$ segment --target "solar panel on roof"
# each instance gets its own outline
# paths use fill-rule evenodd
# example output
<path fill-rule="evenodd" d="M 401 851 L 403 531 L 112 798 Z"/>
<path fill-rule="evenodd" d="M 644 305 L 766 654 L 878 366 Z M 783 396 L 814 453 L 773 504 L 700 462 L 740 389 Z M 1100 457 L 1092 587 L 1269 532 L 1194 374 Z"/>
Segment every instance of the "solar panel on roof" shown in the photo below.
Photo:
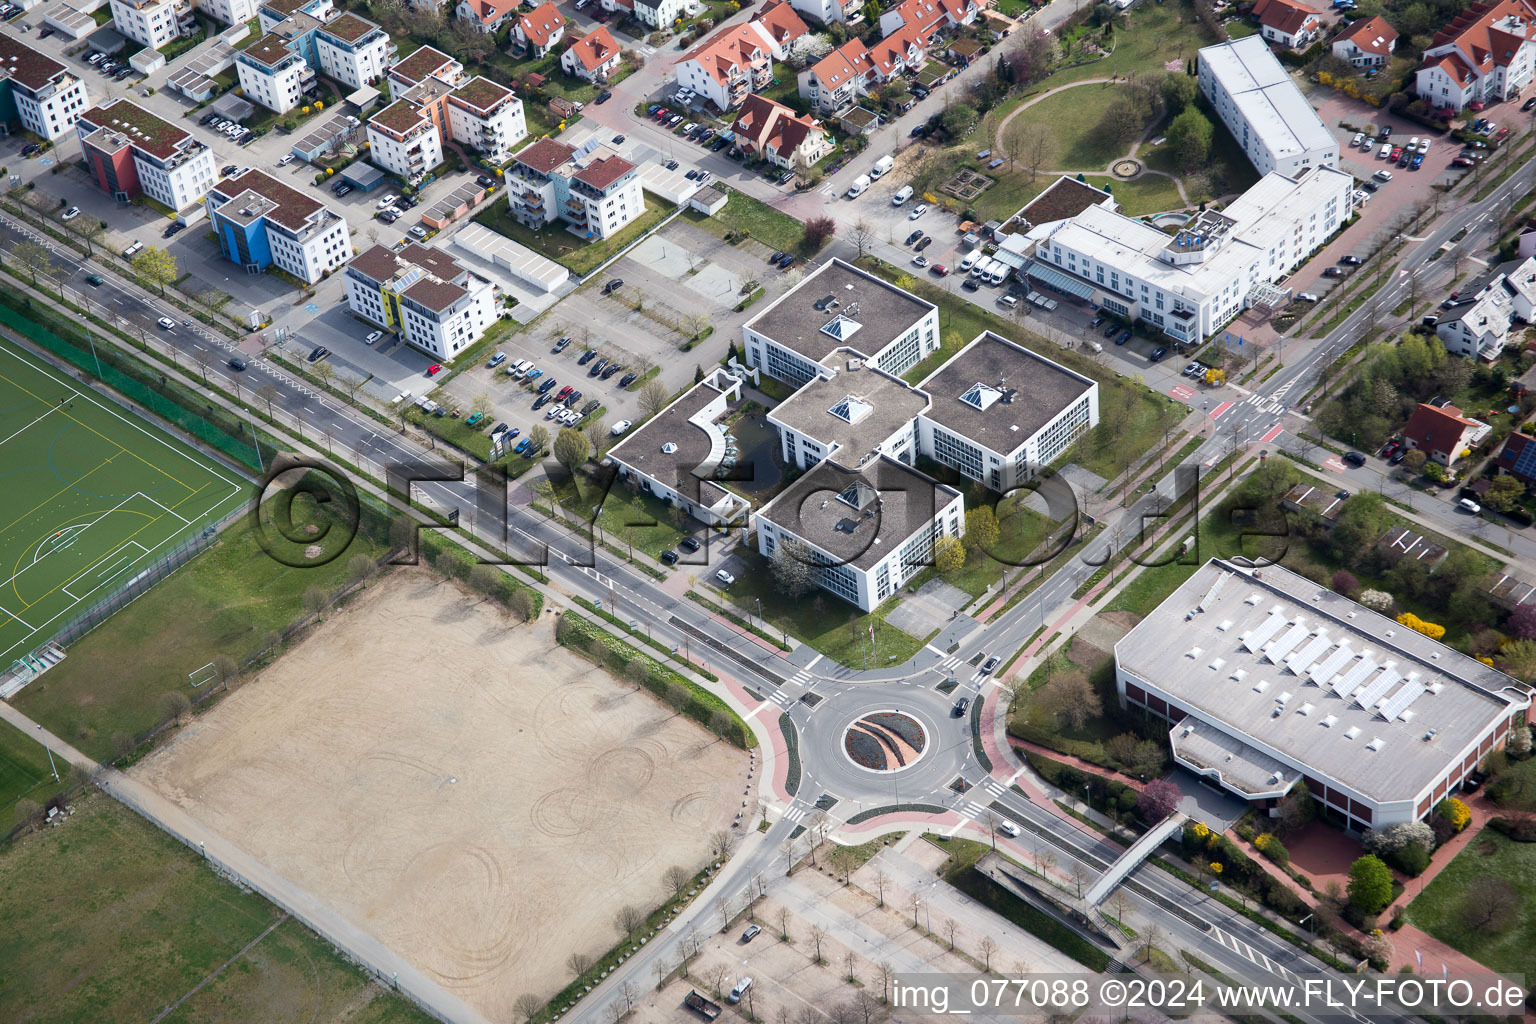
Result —
<path fill-rule="evenodd" d="M 1341 698 L 1348 699 L 1355 690 L 1379 666 L 1367 652 L 1358 663 L 1350 668 L 1333 688 L 1335 693 Z"/>
<path fill-rule="evenodd" d="M 1268 618 L 1245 635 L 1242 640 L 1242 646 L 1251 653 L 1256 652 L 1276 634 L 1280 628 L 1286 624 L 1287 620 L 1283 614 L 1272 611 Z"/>
<path fill-rule="evenodd" d="M 1391 721 L 1404 714 L 1407 710 L 1428 688 L 1415 679 L 1410 678 L 1404 686 L 1389 698 L 1379 711 L 1387 721 Z"/>
<path fill-rule="evenodd" d="M 1271 662 L 1278 664 L 1311 633 L 1311 628 L 1302 621 L 1298 622 L 1289 630 L 1274 641 L 1265 649 L 1264 654 Z"/>
<path fill-rule="evenodd" d="M 1342 669 L 1356 655 L 1346 642 L 1334 650 L 1330 655 L 1314 666 L 1309 678 L 1314 684 L 1321 685 Z"/>
<path fill-rule="evenodd" d="M 1370 681 L 1355 697 L 1356 702 L 1362 709 L 1370 709 L 1378 699 L 1385 695 L 1402 677 L 1392 667 L 1384 667 L 1382 673 Z"/>
<path fill-rule="evenodd" d="M 1302 674 L 1314 664 L 1333 644 L 1326 632 L 1320 632 L 1311 642 L 1305 645 L 1296 653 L 1286 660 L 1286 664 L 1298 675 Z"/>
<path fill-rule="evenodd" d="M 1514 473 L 1528 478 L 1536 476 L 1536 444 L 1527 443 L 1521 450 L 1511 470 Z"/>

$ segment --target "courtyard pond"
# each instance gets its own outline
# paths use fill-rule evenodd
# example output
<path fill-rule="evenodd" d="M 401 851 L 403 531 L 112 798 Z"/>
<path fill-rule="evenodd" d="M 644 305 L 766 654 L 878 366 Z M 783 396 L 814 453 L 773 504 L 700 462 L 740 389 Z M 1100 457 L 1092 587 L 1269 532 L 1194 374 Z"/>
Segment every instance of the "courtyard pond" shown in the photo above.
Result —
<path fill-rule="evenodd" d="M 718 472 L 718 478 L 729 482 L 730 488 L 745 496 L 756 505 L 760 505 L 774 495 L 783 483 L 784 470 L 778 433 L 760 411 L 749 411 L 737 417 L 726 426 L 730 446 L 727 450 L 727 459 Z"/>

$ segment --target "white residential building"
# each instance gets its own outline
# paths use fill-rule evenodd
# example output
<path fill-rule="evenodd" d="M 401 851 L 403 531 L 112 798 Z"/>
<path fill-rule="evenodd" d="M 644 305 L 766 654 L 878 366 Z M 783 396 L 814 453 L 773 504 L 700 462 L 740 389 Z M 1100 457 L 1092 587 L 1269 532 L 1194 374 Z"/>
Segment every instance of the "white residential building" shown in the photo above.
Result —
<path fill-rule="evenodd" d="M 1250 36 L 1198 50 L 1198 77 L 1201 90 L 1261 175 L 1275 171 L 1293 177 L 1312 167 L 1335 167 L 1339 159 L 1339 145 L 1261 37 Z"/>
<path fill-rule="evenodd" d="M 90 105 L 85 82 L 61 63 L 9 35 L 0 35 L 0 106 L 5 94 L 10 94 L 23 128 L 49 141 L 58 139 L 71 131 L 81 113 Z"/>
<path fill-rule="evenodd" d="M 876 80 L 873 74 L 873 61 L 863 40 L 853 38 L 798 74 L 798 94 L 803 98 L 810 100 L 814 109 L 824 114 L 833 114 L 846 108 L 865 95 L 871 82 Z"/>
<path fill-rule="evenodd" d="M 382 79 L 397 50 L 390 37 L 381 27 L 352 13 L 343 13 L 314 32 L 314 47 L 320 71 L 346 85 L 349 90 L 355 90 Z"/>
<path fill-rule="evenodd" d="M 401 98 L 374 115 L 368 122 L 369 162 L 409 182 L 418 181 L 430 170 L 444 161 L 440 134 L 435 123 L 417 104 Z"/>
<path fill-rule="evenodd" d="M 516 154 L 504 177 L 512 219 L 537 229 L 557 219 L 564 220 L 574 232 L 588 239 L 608 238 L 644 213 L 644 197 L 636 167 L 607 146 L 593 141 L 580 150 L 546 137 L 531 143 Z"/>
<path fill-rule="evenodd" d="M 236 70 L 244 97 L 281 114 L 299 105 L 305 87 L 315 81 L 316 74 L 301 54 L 294 52 L 282 35 L 269 33 L 236 54 Z"/>
<path fill-rule="evenodd" d="M 225 257 L 253 275 L 274 265 L 308 284 L 314 284 L 353 257 L 346 219 L 306 193 L 294 189 L 261 170 L 249 170 L 238 176 L 218 182 L 208 193 L 205 206 Z"/>
<path fill-rule="evenodd" d="M 873 275 L 840 260 L 833 258 L 805 277 L 802 282 L 744 325 L 744 362 L 777 379 L 798 387 L 818 376 L 829 376 L 839 360 L 838 349 L 853 348 L 870 364 L 897 378 L 940 348 L 938 307 Z"/>
<path fill-rule="evenodd" d="M 1499 0 L 1492 2 L 1475 3 L 1459 13 L 1435 35 L 1416 74 L 1416 94 L 1437 107 L 1459 109 L 1475 102 L 1492 103 L 1515 96 L 1531 81 L 1536 63 L 1536 11 L 1521 0 Z"/>
<path fill-rule="evenodd" d="M 348 308 L 371 323 L 396 331 L 404 341 L 438 359 L 451 359 L 478 340 L 496 319 L 496 291 L 493 285 L 468 271 L 441 251 L 411 242 L 397 253 L 380 244 L 355 257 L 346 268 Z"/>
<path fill-rule="evenodd" d="M 1252 305 L 1276 306 L 1288 295 L 1272 286 L 1329 239 L 1349 216 L 1353 177 L 1330 167 L 1318 167 L 1297 181 L 1272 171 L 1223 211 L 1203 211 L 1190 226 L 1172 236 L 1096 203 L 1066 220 L 1038 222 L 1027 232 L 1034 251 L 1020 273 L 1048 287 L 1075 297 L 1095 301 L 1119 317 L 1142 320 L 1182 343 L 1198 343 Z"/>
<path fill-rule="evenodd" d="M 1354 832 L 1422 819 L 1446 796 L 1453 794 L 1484 757 L 1502 747 L 1531 705 L 1530 689 L 1513 678 L 1276 564 L 1257 570 L 1213 559 L 1204 565 L 1115 645 L 1116 684 L 1122 703 L 1166 719 L 1174 761 L 1271 815 L 1300 782 L 1305 784 L 1320 815 Z"/>
<path fill-rule="evenodd" d="M 446 104 L 450 137 L 478 151 L 493 163 L 502 164 L 508 160 L 517 144 L 528 136 L 522 101 L 507 88 L 478 75 L 447 95 Z"/>
<path fill-rule="evenodd" d="M 159 49 L 185 35 L 189 35 L 196 31 L 196 22 L 192 13 L 193 5 L 191 0 L 110 0 L 110 8 L 115 29 L 122 35 L 153 49 Z"/>
<path fill-rule="evenodd" d="M 504 25 L 515 18 L 519 5 L 518 0 L 460 0 L 455 10 L 456 16 L 483 33 L 490 34 L 498 32 Z"/>
<path fill-rule="evenodd" d="M 220 21 L 229 25 L 243 24 L 256 16 L 257 4 L 256 0 L 196 0 L 198 9 Z"/>
<path fill-rule="evenodd" d="M 1480 279 L 1463 286 L 1461 298 L 1472 300 L 1440 313 L 1435 332 L 1449 353 L 1490 362 L 1501 354 L 1517 321 L 1529 324 L 1536 321 L 1536 257 L 1509 262 L 1494 269 Z"/>
<path fill-rule="evenodd" d="M 903 0 L 894 6 L 887 9 L 880 15 L 879 24 L 881 36 L 888 36 L 900 29 L 905 28 L 916 31 L 926 38 L 946 29 L 972 24 L 981 11 L 975 0 Z"/>
<path fill-rule="evenodd" d="M 632 0 L 632 12 L 636 20 L 654 29 L 671 28 L 689 6 L 687 0 Z"/>
<path fill-rule="evenodd" d="M 172 210 L 181 211 L 206 194 L 217 178 L 217 170 L 212 151 L 185 130 L 162 119 L 124 98 L 80 112 L 75 126 L 86 166 L 99 187 L 122 203 L 130 201 L 141 192 Z"/>
<path fill-rule="evenodd" d="M 860 0 L 790 0 L 791 4 L 797 12 L 810 18 L 814 22 L 821 25 L 829 25 L 835 22 L 847 22 L 858 15 L 863 6 Z"/>
<path fill-rule="evenodd" d="M 567 22 L 552 0 L 546 0 L 543 4 L 517 18 L 512 29 L 513 38 L 527 48 L 533 57 L 543 57 L 564 38 Z"/>
<path fill-rule="evenodd" d="M 1304 49 L 1321 36 L 1323 28 L 1321 14 L 1316 10 L 1295 0 L 1259 0 L 1252 9 L 1252 15 L 1258 19 L 1262 37 L 1283 47 L 1293 49 Z"/>
<path fill-rule="evenodd" d="M 787 3 L 776 2 L 767 6 L 749 21 L 723 28 L 675 62 L 675 73 L 678 83 L 708 100 L 723 112 L 734 108 L 751 93 L 768 87 L 773 79 L 773 60 L 785 60 L 791 46 L 809 30 Z"/>
<path fill-rule="evenodd" d="M 1355 23 L 1344 33 L 1334 39 L 1331 45 L 1332 54 L 1358 68 L 1383 67 L 1393 54 L 1398 34 L 1384 18 L 1377 15 Z"/>

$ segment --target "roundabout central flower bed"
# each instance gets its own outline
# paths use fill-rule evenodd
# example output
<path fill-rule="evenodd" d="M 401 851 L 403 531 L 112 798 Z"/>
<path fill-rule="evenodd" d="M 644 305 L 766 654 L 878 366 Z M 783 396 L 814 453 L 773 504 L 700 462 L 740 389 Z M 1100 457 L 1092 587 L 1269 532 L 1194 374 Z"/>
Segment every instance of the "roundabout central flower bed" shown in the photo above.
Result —
<path fill-rule="evenodd" d="M 844 734 L 845 753 L 854 763 L 867 770 L 879 772 L 894 772 L 909 767 L 921 758 L 926 749 L 926 735 L 923 726 L 909 715 L 893 710 L 885 710 L 866 714 L 850 723 Z"/>

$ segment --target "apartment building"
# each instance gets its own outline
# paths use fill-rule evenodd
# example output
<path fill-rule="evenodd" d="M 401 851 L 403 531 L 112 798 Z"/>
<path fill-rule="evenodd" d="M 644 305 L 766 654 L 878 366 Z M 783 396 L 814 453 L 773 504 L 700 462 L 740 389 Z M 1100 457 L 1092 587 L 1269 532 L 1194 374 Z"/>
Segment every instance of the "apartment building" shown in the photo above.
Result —
<path fill-rule="evenodd" d="M 767 88 L 774 79 L 773 60 L 785 60 L 790 46 L 808 32 L 805 23 L 783 2 L 770 5 L 748 22 L 723 28 L 675 62 L 675 75 L 678 83 L 708 100 L 721 112 L 735 108 L 751 93 Z"/>
<path fill-rule="evenodd" d="M 1290 293 L 1273 285 L 1329 240 L 1350 214 L 1351 175 L 1322 165 L 1296 179 L 1272 171 L 1223 211 L 1205 210 L 1185 229 L 1172 236 L 1097 203 L 1062 221 L 1041 221 L 1030 228 L 1024 241 L 1021 274 L 1061 293 L 1099 303 L 1116 316 L 1142 321 L 1180 343 L 1198 343 L 1251 306 L 1278 307 Z"/>
<path fill-rule="evenodd" d="M 19 120 L 23 128 L 47 140 L 56 140 L 69 132 L 89 103 L 85 82 L 61 63 L 9 35 L 0 35 L 0 120 L 8 123 Z"/>
<path fill-rule="evenodd" d="M 412 243 L 397 252 L 379 244 L 355 257 L 346 269 L 348 305 L 353 312 L 380 327 L 396 331 L 405 342 L 438 359 L 451 359 L 478 340 L 496 319 L 496 291 L 493 285 L 471 273 L 440 250 Z"/>
<path fill-rule="evenodd" d="M 268 0 L 258 12 L 259 21 L 268 28 L 265 36 L 236 54 L 236 70 L 245 97 L 282 114 L 301 103 L 305 92 L 315 84 L 317 73 L 324 73 L 352 91 L 382 79 L 398 51 L 393 41 L 377 24 L 347 11 L 336 16 L 329 0 L 314 0 L 302 5 L 282 0 Z M 273 20 L 287 9 L 281 20 Z"/>
<path fill-rule="evenodd" d="M 503 163 L 511 156 L 513 148 L 528 136 L 522 101 L 507 88 L 478 75 L 448 94 L 446 101 L 450 138 L 477 150 L 487 159 L 497 164 Z"/>
<path fill-rule="evenodd" d="M 609 237 L 644 213 L 644 199 L 636 166 L 596 140 L 578 149 L 545 137 L 519 151 L 506 171 L 505 181 L 510 213 L 516 221 L 538 229 L 557 219 L 566 221 L 574 232 L 589 240 Z"/>
<path fill-rule="evenodd" d="M 930 37 L 946 29 L 974 23 L 980 12 L 980 6 L 973 0 L 903 0 L 895 6 L 888 9 L 881 14 L 879 24 L 881 35 L 886 36 L 903 28 L 915 29 L 925 37 Z"/>
<path fill-rule="evenodd" d="M 845 23 L 857 18 L 864 5 L 860 0 L 789 0 L 792 7 L 800 14 L 808 17 L 815 23 L 822 26 L 840 22 Z"/>
<path fill-rule="evenodd" d="M 224 256 L 251 275 L 275 266 L 308 284 L 314 284 L 351 258 L 352 251 L 348 227 L 344 217 L 316 199 L 281 182 L 262 170 L 249 170 L 235 178 L 225 179 L 211 188 L 204 203 Z"/>
<path fill-rule="evenodd" d="M 192 0 L 110 0 L 110 9 L 115 29 L 122 35 L 152 49 L 159 49 L 185 35 L 192 35 L 197 29 Z"/>
<path fill-rule="evenodd" d="M 687 0 L 628 0 L 630 11 L 638 22 L 658 30 L 671 27 L 682 16 L 689 6 Z"/>
<path fill-rule="evenodd" d="M 430 170 L 443 162 L 442 137 L 433 121 L 418 104 L 401 98 L 375 114 L 368 122 L 369 162 L 409 183 L 417 182 Z"/>
<path fill-rule="evenodd" d="M 82 111 L 75 126 L 86 165 L 97 185 L 123 203 L 142 193 L 173 210 L 181 211 L 206 194 L 216 179 L 216 167 L 212 151 L 185 130 L 154 115 L 124 98 Z"/>
<path fill-rule="evenodd" d="M 1339 144 L 1260 36 L 1250 36 L 1200 49 L 1197 58 L 1199 87 L 1260 174 L 1277 172 L 1294 177 L 1310 168 L 1338 166 Z"/>
<path fill-rule="evenodd" d="M 1512 726 L 1522 727 L 1531 702 L 1530 688 L 1509 676 L 1276 564 L 1253 569 L 1212 558 L 1115 645 L 1116 684 L 1122 703 L 1167 720 L 1174 761 L 1268 814 L 1277 814 L 1279 802 L 1303 782 L 1321 816 L 1355 832 L 1423 819 L 1441 799 L 1455 792 L 1480 760 L 1505 744 Z"/>
<path fill-rule="evenodd" d="M 1423 51 L 1423 61 L 1416 74 L 1416 89 L 1418 96 L 1438 107 L 1459 109 L 1475 102 L 1490 103 L 1516 96 L 1532 79 L 1536 58 L 1536 14 L 1522 0 L 1474 3 L 1453 17 L 1434 37 L 1430 46 Z"/>
<path fill-rule="evenodd" d="M 578 40 L 561 55 L 561 66 L 565 73 L 592 83 L 605 82 L 612 73 L 618 69 L 621 61 L 621 51 L 607 27 L 600 25 L 597 29 Z"/>
<path fill-rule="evenodd" d="M 865 43 L 860 39 L 854 38 L 837 47 L 817 62 L 798 74 L 798 94 L 811 102 L 814 109 L 830 116 L 857 102 L 858 98 L 864 96 L 873 80 L 873 63 Z"/>

